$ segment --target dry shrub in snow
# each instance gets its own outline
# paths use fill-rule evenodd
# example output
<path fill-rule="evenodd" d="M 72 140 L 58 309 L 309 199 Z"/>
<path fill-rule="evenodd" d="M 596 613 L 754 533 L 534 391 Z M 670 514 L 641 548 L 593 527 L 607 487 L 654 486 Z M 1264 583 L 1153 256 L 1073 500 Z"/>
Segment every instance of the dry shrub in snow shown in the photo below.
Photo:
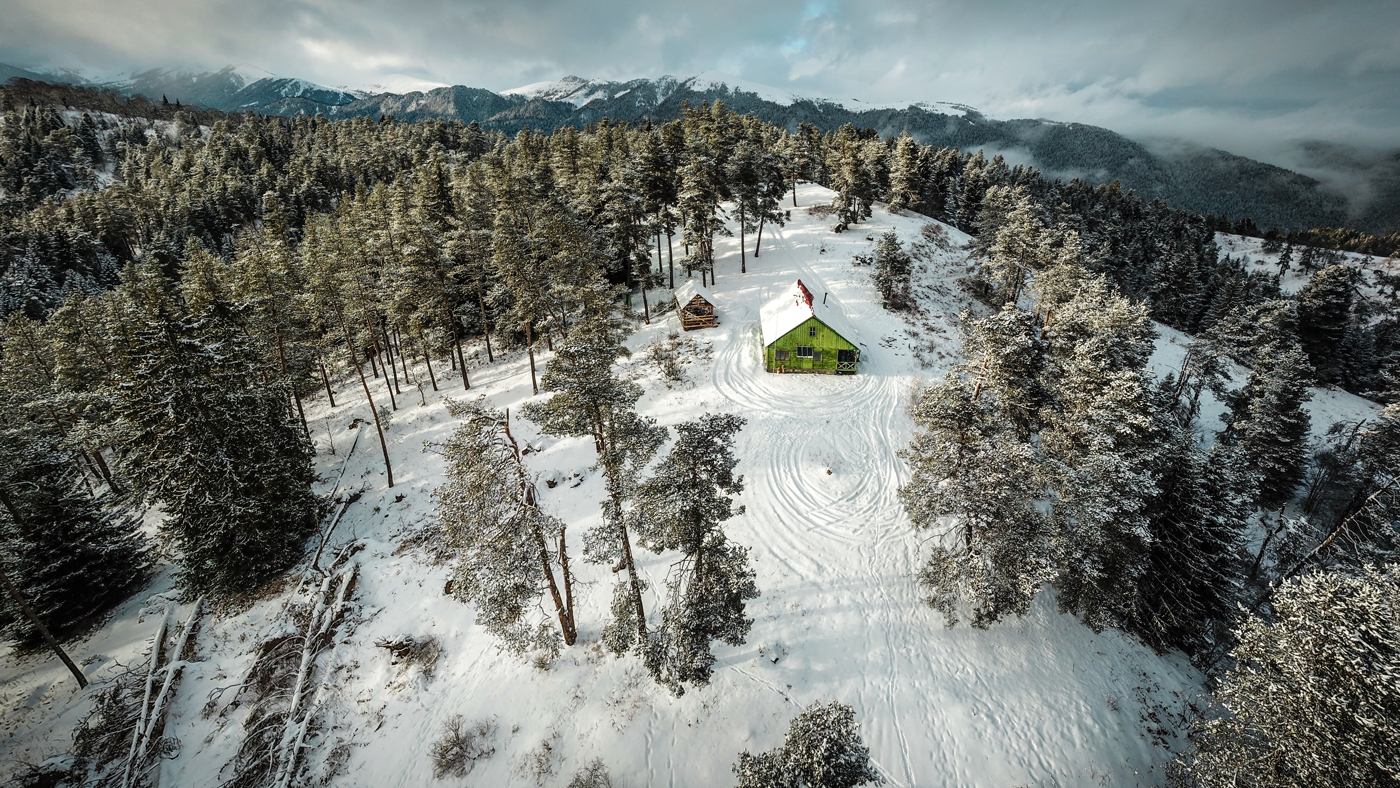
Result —
<path fill-rule="evenodd" d="M 608 772 L 601 759 L 596 759 L 583 769 L 576 772 L 566 788 L 613 788 L 613 783 Z"/>
<path fill-rule="evenodd" d="M 954 251 L 954 247 L 946 231 L 941 225 L 930 223 L 924 225 L 920 231 L 922 238 L 930 244 L 939 249 L 946 252 L 950 252 Z"/>
<path fill-rule="evenodd" d="M 411 636 L 404 636 L 396 639 L 382 638 L 375 642 L 376 647 L 389 651 L 392 663 L 407 668 L 417 665 L 425 678 L 431 678 L 442 651 L 441 643 L 433 636 L 418 638 Z"/>
<path fill-rule="evenodd" d="M 444 724 L 443 736 L 433 745 L 434 777 L 440 779 L 447 777 L 463 777 L 473 769 L 476 762 L 494 755 L 495 747 L 490 744 L 496 734 L 496 723 L 489 720 L 479 720 L 469 725 L 465 723 L 462 716 L 457 715 Z"/>

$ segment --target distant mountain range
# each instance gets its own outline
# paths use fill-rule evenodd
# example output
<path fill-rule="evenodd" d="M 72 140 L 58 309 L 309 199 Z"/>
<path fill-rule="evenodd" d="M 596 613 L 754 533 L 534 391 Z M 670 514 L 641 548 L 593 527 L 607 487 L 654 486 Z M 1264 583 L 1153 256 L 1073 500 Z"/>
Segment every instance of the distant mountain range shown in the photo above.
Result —
<path fill-rule="evenodd" d="M 1347 225 L 1378 234 L 1400 230 L 1400 153 L 1359 157 L 1338 146 L 1310 142 L 1305 157 L 1318 174 L 1336 174 L 1346 193 L 1300 173 L 1216 149 L 1177 142 L 1144 144 L 1099 126 L 1034 119 L 998 120 L 960 104 L 910 102 L 886 105 L 799 96 L 783 90 L 716 73 L 616 82 L 570 77 L 499 92 L 458 85 L 404 93 L 370 93 L 327 87 L 234 65 L 211 73 L 185 69 L 155 69 L 106 80 L 87 79 L 72 72 L 45 73 L 0 65 L 0 82 L 13 77 L 99 86 L 228 111 L 250 111 L 288 116 L 320 113 L 332 118 L 390 115 L 409 121 L 436 118 L 469 122 L 511 133 L 526 127 L 545 129 L 592 123 L 605 118 L 633 122 L 676 117 L 683 101 L 695 105 L 722 99 L 727 106 L 793 130 L 803 121 L 829 131 L 848 123 L 890 136 L 906 132 L 923 143 L 1003 154 L 1009 162 L 1030 164 L 1054 177 L 1083 179 L 1095 183 L 1117 180 L 1141 195 L 1193 210 L 1253 218 L 1260 226 L 1292 229 Z"/>

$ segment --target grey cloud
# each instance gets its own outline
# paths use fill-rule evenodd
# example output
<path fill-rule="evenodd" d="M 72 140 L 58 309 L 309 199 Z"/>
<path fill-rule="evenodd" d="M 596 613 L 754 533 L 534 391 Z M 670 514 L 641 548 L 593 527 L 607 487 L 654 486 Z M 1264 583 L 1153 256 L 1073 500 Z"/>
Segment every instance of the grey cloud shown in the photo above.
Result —
<path fill-rule="evenodd" d="M 203 0 L 7 0 L 6 22 L 0 29 L 0 60 L 18 65 L 75 66 L 110 70 L 178 64 L 214 67 L 236 62 L 334 85 L 362 86 L 398 77 L 501 89 L 569 74 L 614 79 L 719 70 L 800 93 L 870 101 L 941 100 L 968 103 L 998 117 L 1031 116 L 1099 124 L 1138 136 L 1178 136 L 1269 159 L 1290 139 L 1320 138 L 1366 146 L 1400 146 L 1400 38 L 1400 3 L 1287 1 L 1110 3 L 1103 0 L 1054 3 L 1026 0 L 951 2 L 819 0 L 582 3 L 551 0 L 505 2 L 430 0 Z"/>

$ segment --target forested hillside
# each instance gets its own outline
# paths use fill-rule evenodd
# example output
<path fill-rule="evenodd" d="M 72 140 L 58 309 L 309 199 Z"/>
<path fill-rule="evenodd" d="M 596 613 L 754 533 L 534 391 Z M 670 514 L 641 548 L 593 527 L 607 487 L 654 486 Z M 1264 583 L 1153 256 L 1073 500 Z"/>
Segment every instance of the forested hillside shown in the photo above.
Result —
<path fill-rule="evenodd" d="M 1232 759 L 1263 763 L 1255 784 L 1384 784 L 1395 777 L 1394 726 L 1367 727 L 1333 708 L 1291 718 L 1251 670 L 1287 655 L 1291 693 L 1336 686 L 1393 720 L 1394 691 L 1365 677 L 1394 663 L 1394 570 L 1367 568 L 1394 560 L 1400 435 L 1398 278 L 1393 262 L 1287 246 L 1296 283 L 1222 252 L 1208 218 L 1110 186 L 1056 180 L 996 157 L 857 130 L 776 125 L 717 103 L 679 106 L 675 119 L 508 133 L 461 121 L 235 115 L 205 116 L 161 105 L 161 120 L 11 101 L 0 130 L 0 313 L 3 317 L 1 562 L 35 614 L 8 598 L 0 612 L 7 639 L 27 648 L 43 643 L 40 619 L 61 639 L 81 633 L 145 580 L 158 548 L 176 564 L 179 593 L 233 610 L 253 603 L 306 560 L 329 567 L 307 628 L 330 631 L 357 581 L 348 552 L 321 557 L 332 525 L 355 500 L 318 496 L 310 401 L 355 399 L 386 490 L 396 487 L 391 432 L 415 396 L 453 385 L 452 434 L 432 444 L 446 464 L 427 541 L 454 567 L 452 593 L 507 653 L 545 667 L 579 646 L 571 575 L 582 561 L 612 570 L 594 660 L 609 652 L 676 696 L 708 686 L 727 665 L 715 652 L 747 643 L 759 592 L 749 546 L 729 536 L 745 418 L 691 413 L 670 428 L 638 409 L 647 388 L 623 373 L 632 332 L 651 323 L 681 276 L 721 287 L 767 260 L 807 181 L 831 190 L 808 227 L 858 244 L 878 211 L 927 229 L 886 235 L 851 267 L 889 309 L 867 319 L 931 328 L 929 269 L 965 252 L 968 267 L 949 279 L 966 303 L 946 375 L 922 382 L 911 412 L 918 431 L 863 518 L 907 518 L 919 590 L 943 624 L 995 629 L 1030 612 L 1041 593 L 1095 631 L 1121 631 L 1164 653 L 1184 653 L 1220 683 L 1224 714 L 1211 712 L 1183 768 L 1204 785 L 1225 785 Z M 542 442 L 582 439 L 602 504 L 581 537 L 540 505 L 516 430 L 524 420 Z M 240 785 L 288 784 L 317 706 L 283 705 L 265 694 L 233 771 Z M 1307 401 L 1328 386 L 1380 402 L 1314 441 Z M 473 400 L 473 375 L 496 375 L 510 353 L 530 394 L 513 414 Z M 1379 630 L 1380 645 L 1318 641 L 1319 610 Z M 1151 366 L 1159 324 L 1188 336 L 1184 360 L 1170 373 Z M 268 640 L 253 672 L 275 685 L 295 661 Z M 71 768 L 96 777 L 147 763 L 93 756 Z M 668 557 L 653 574 L 638 566 L 642 550 Z M 1201 417 L 1209 402 L 1220 406 L 1220 428 Z M 898 408 L 883 388 L 878 413 Z"/>

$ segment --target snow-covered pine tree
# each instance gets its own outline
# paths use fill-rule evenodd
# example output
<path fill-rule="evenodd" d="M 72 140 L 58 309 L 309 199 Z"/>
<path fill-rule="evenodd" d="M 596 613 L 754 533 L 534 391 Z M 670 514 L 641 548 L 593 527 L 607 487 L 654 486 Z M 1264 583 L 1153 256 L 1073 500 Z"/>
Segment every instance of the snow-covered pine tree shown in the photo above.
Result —
<path fill-rule="evenodd" d="M 756 229 L 762 208 L 758 204 L 763 191 L 762 154 L 757 146 L 748 139 L 741 139 L 736 146 L 734 153 L 728 160 L 724 175 L 734 199 L 737 222 L 740 233 L 741 273 L 746 272 L 747 251 L 746 244 L 747 233 Z"/>
<path fill-rule="evenodd" d="M 604 630 L 603 641 L 618 656 L 647 641 L 647 624 L 642 595 L 645 585 L 635 565 L 626 504 L 633 498 L 639 475 L 667 437 L 667 431 L 633 409 L 643 390 L 635 383 L 621 380 L 611 368 L 617 359 L 631 354 L 623 343 L 627 326 L 612 316 L 600 313 L 580 324 L 558 347 L 541 380 L 542 388 L 553 395 L 543 402 L 531 402 L 522 409 L 522 415 L 536 422 L 549 435 L 592 437 L 608 497 L 603 503 L 604 524 L 584 535 L 585 558 L 628 571 L 626 581 L 615 584 L 612 607 L 612 619 Z"/>
<path fill-rule="evenodd" d="M 1159 650 L 1179 648 L 1192 655 L 1220 656 L 1216 648 L 1229 642 L 1228 630 L 1235 619 L 1244 572 L 1239 555 L 1249 517 L 1255 512 L 1251 502 L 1253 479 L 1234 451 L 1221 445 L 1207 452 L 1198 445 L 1191 424 L 1183 427 L 1164 406 L 1158 409 L 1161 440 L 1153 473 L 1158 494 L 1149 500 L 1145 509 L 1150 537 L 1146 560 L 1147 570 L 1138 583 L 1136 604 L 1131 616 L 1130 628 Z"/>
<path fill-rule="evenodd" d="M 302 251 L 306 275 L 306 299 L 312 317 L 329 346 L 342 342 L 348 354 L 349 365 L 356 371 L 381 446 L 388 486 L 393 487 L 393 473 L 382 421 L 366 378 L 356 340 L 358 332 L 354 317 L 362 311 L 355 296 L 362 282 L 356 262 L 348 258 L 341 227 L 327 216 L 306 224 Z"/>
<path fill-rule="evenodd" d="M 710 646 L 715 639 L 732 646 L 742 645 L 753 620 L 745 616 L 745 602 L 759 595 L 746 549 L 729 541 L 721 526 L 744 509 L 733 509 L 731 496 L 743 491 L 742 477 L 733 473 L 738 461 L 733 452 L 733 439 L 746 421 L 739 416 L 706 414 L 696 421 L 676 425 L 677 441 L 668 454 L 654 469 L 652 477 L 636 487 L 634 529 L 640 544 L 655 552 L 678 551 L 682 554 L 666 579 L 667 597 L 659 628 L 652 631 L 645 647 L 646 664 L 653 677 L 679 695 L 684 693 L 684 684 L 707 685 L 715 659 Z"/>
<path fill-rule="evenodd" d="M 1303 479 L 1307 459 L 1306 452 L 1311 420 L 1303 406 L 1310 397 L 1308 385 L 1312 369 L 1306 355 L 1295 342 L 1269 341 L 1255 351 L 1250 375 L 1244 387 L 1228 397 L 1230 412 L 1221 438 L 1224 443 L 1239 446 L 1241 458 L 1255 471 L 1258 485 L 1255 501 L 1259 507 L 1268 510 L 1279 510 L 1292 499 Z"/>
<path fill-rule="evenodd" d="M 759 174 L 759 187 L 754 200 L 752 210 L 759 221 L 753 254 L 754 259 L 759 257 L 764 228 L 770 223 L 781 227 L 785 225 L 787 215 L 782 206 L 788 183 L 788 174 L 790 167 L 783 155 L 781 145 L 770 138 L 761 140 L 759 145 L 760 159 L 758 168 Z M 761 130 L 755 130 L 753 134 L 762 136 Z"/>
<path fill-rule="evenodd" d="M 445 252 L 451 260 L 450 274 L 468 305 L 474 301 L 477 308 L 475 319 L 483 334 L 489 362 L 494 362 L 492 334 L 496 324 L 496 309 L 487 300 L 495 287 L 498 275 L 494 264 L 492 231 L 494 227 L 495 199 L 490 189 L 489 175 L 485 166 L 478 161 L 457 170 L 461 174 L 457 182 L 458 220 L 450 231 Z M 505 313 L 511 311 L 507 303 Z"/>
<path fill-rule="evenodd" d="M 988 300 L 996 306 L 1017 303 L 1032 271 L 1045 263 L 1046 252 L 1044 247 L 1048 240 L 1041 209 L 1029 192 L 1023 188 L 1018 188 L 1012 192 L 989 190 L 989 205 L 995 208 L 998 199 L 1006 200 L 1009 207 L 1004 218 L 993 227 L 989 226 L 979 242 L 986 244 L 985 252 L 980 254 L 979 276 L 986 288 Z"/>
<path fill-rule="evenodd" d="M 917 210 L 923 207 L 921 194 L 925 178 L 920 146 L 904 131 L 896 141 L 890 163 L 890 183 L 888 203 L 891 211 Z"/>
<path fill-rule="evenodd" d="M 470 403 L 448 401 L 449 414 L 460 423 L 447 442 L 429 447 L 447 460 L 446 482 L 433 493 L 446 544 L 457 552 L 453 591 L 455 598 L 478 605 L 477 622 L 517 654 L 538 650 L 557 656 L 560 641 L 571 646 L 577 638 L 573 607 L 573 578 L 569 566 L 565 523 L 541 509 L 532 475 L 523 463 L 519 445 L 511 433 L 507 414 L 487 406 L 482 398 Z M 548 593 L 558 620 L 557 630 L 542 613 L 541 599 Z"/>
<path fill-rule="evenodd" d="M 0 559 L 8 576 L 47 628 L 60 640 L 94 622 L 96 616 L 120 601 L 147 577 L 151 563 L 146 540 L 138 533 L 139 521 L 125 505 L 109 497 L 96 498 L 84 482 L 74 453 L 22 415 L 26 412 L 15 400 L 27 393 L 6 391 L 0 399 L 5 405 L 0 416 Z M 0 635 L 26 649 L 41 645 L 41 635 L 6 594 L 0 594 Z"/>
<path fill-rule="evenodd" d="M 228 306 L 212 304 L 199 314 L 181 314 L 170 284 L 153 261 L 129 266 L 118 292 L 120 307 L 118 334 L 128 338 L 114 367 L 109 415 L 116 425 L 117 464 L 141 501 L 162 502 L 167 516 L 161 527 L 181 553 L 180 583 L 188 594 L 234 594 L 253 590 L 295 562 L 302 554 L 305 538 L 315 529 L 325 505 L 312 493 L 312 450 L 303 430 L 289 415 L 284 394 L 263 382 L 258 353 L 252 341 L 225 317 Z"/>
<path fill-rule="evenodd" d="M 1356 292 L 1357 270 L 1342 263 L 1319 270 L 1297 294 L 1297 329 L 1298 339 L 1318 379 L 1326 384 L 1340 381 L 1344 366 L 1344 359 L 1337 353 L 1344 341 Z"/>
<path fill-rule="evenodd" d="M 870 763 L 869 750 L 863 743 L 853 709 L 845 704 L 834 701 L 828 704 L 813 703 L 792 719 L 783 746 L 755 756 L 746 751 L 741 753 L 733 769 L 738 779 L 737 788 L 852 788 L 856 786 L 882 783 L 883 779 Z"/>
<path fill-rule="evenodd" d="M 732 235 L 725 225 L 720 207 L 727 185 L 724 178 L 723 144 L 718 133 L 707 133 L 698 124 L 688 125 L 685 141 L 685 151 L 680 171 L 680 186 L 678 196 L 678 207 L 683 218 L 683 238 L 690 251 L 684 260 L 684 266 L 688 273 L 701 272 L 703 281 L 713 275 L 714 253 L 713 243 L 716 236 Z"/>
<path fill-rule="evenodd" d="M 450 353 L 457 352 L 459 365 L 465 363 L 460 352 L 463 330 L 458 310 L 467 297 L 456 274 L 464 262 L 481 249 L 460 242 L 465 239 L 474 239 L 469 230 L 464 234 L 459 230 L 449 169 L 442 151 L 434 150 L 427 161 L 415 171 L 410 199 L 397 207 L 395 218 L 398 239 L 385 274 L 386 308 L 391 319 L 425 346 L 429 333 L 443 337 Z M 463 386 L 468 387 L 469 375 L 463 370 Z"/>
<path fill-rule="evenodd" d="M 1317 572 L 1284 584 L 1275 595 L 1273 621 L 1249 616 L 1236 632 L 1235 667 L 1228 671 L 1214 696 L 1222 708 L 1192 735 L 1196 748 L 1183 758 L 1188 772 L 1204 788 L 1290 788 L 1303 785 L 1378 788 L 1400 783 L 1400 688 L 1394 678 L 1400 671 L 1400 566 L 1369 567 L 1358 576 Z"/>
<path fill-rule="evenodd" d="M 1052 517 L 1061 609 L 1080 613 L 1091 627 L 1121 626 L 1134 604 L 1137 583 L 1145 569 L 1150 533 L 1146 515 L 1147 501 L 1157 493 L 1153 476 L 1155 436 L 1150 383 L 1145 369 L 1154 334 L 1144 306 L 1135 305 L 1113 291 L 1106 280 L 1065 262 L 1036 283 L 1038 301 L 1052 319 L 1045 328 L 1046 360 L 1040 379 L 1048 402 L 1041 419 L 1040 446 L 1046 460 L 1041 472 L 1048 485 L 1057 491 Z M 1079 282 L 1068 301 L 1062 283 Z"/>
<path fill-rule="evenodd" d="M 31 243 L 25 253 L 10 262 L 0 273 L 0 321 L 12 314 L 21 314 L 36 320 L 41 319 L 60 302 L 60 289 L 48 264 L 42 260 L 36 245 Z"/>
<path fill-rule="evenodd" d="M 930 555 L 918 578 L 928 595 L 927 602 L 942 614 L 948 627 L 957 624 L 963 606 L 971 607 L 973 627 L 984 628 L 1010 614 L 1024 615 L 1040 585 L 1051 578 L 1049 535 L 1044 518 L 1033 504 L 1040 491 L 1035 479 L 1035 457 L 1031 446 L 1016 435 L 1010 425 L 1000 417 L 995 392 L 983 392 L 978 373 L 970 362 L 939 384 L 921 391 L 913 414 L 916 425 L 924 429 L 901 454 L 911 465 L 911 480 L 899 490 L 915 529 L 931 532 Z"/>
<path fill-rule="evenodd" d="M 829 186 L 837 192 L 831 205 L 838 215 L 838 230 L 857 223 L 870 217 L 873 203 L 877 196 L 877 182 L 869 167 L 860 135 L 850 124 L 846 124 L 836 133 L 832 143 L 832 151 L 835 162 Z"/>
<path fill-rule="evenodd" d="M 875 258 L 871 278 L 889 307 L 896 310 L 908 309 L 911 283 L 912 263 L 909 253 L 904 250 L 893 230 L 881 235 L 875 250 Z"/>

